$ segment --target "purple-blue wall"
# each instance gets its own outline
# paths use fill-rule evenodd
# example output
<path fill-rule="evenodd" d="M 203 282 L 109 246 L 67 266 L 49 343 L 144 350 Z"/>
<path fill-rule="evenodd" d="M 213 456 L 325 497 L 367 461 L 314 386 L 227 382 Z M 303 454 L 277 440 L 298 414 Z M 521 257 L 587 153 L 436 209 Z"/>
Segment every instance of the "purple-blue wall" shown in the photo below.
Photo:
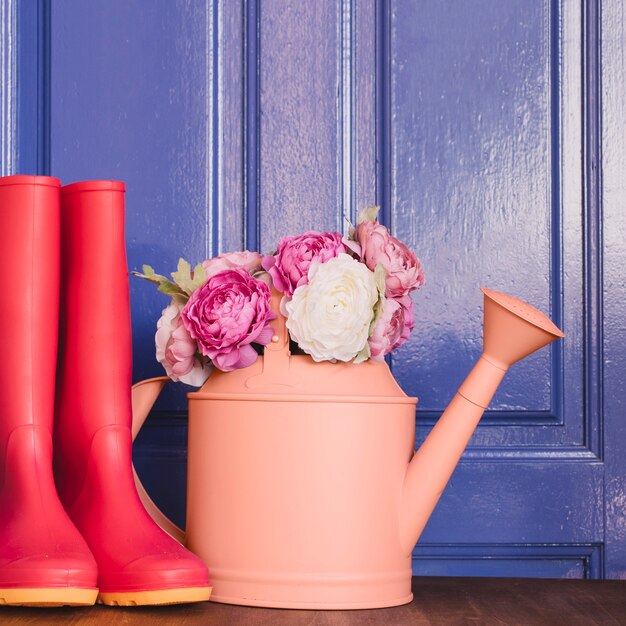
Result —
<path fill-rule="evenodd" d="M 127 241 L 131 270 L 146 262 L 163 272 L 173 271 L 179 255 L 195 262 L 223 251 L 247 248 L 270 251 L 280 236 L 308 229 L 342 229 L 344 215 L 354 217 L 358 209 L 378 202 L 387 225 L 416 251 L 426 266 L 427 284 L 415 297 L 417 329 L 393 360 L 393 371 L 407 393 L 421 397 L 416 417 L 418 440 L 422 440 L 481 351 L 481 285 L 514 293 L 546 311 L 566 331 L 567 339 L 515 366 L 505 380 L 450 483 L 415 552 L 415 573 L 574 577 L 626 577 L 626 427 L 624 383 L 626 355 L 626 228 L 622 166 L 625 160 L 624 1 L 574 0 L 456 0 L 444 3 L 422 0 L 289 2 L 285 0 L 151 0 L 0 0 L 3 31 L 0 39 L 2 172 L 52 173 L 67 182 L 90 178 L 115 178 L 127 181 Z M 180 523 L 184 515 L 185 449 L 185 389 L 168 390 L 136 446 L 136 464 L 152 496 Z M 153 356 L 154 325 L 167 301 L 147 284 L 131 281 L 136 380 L 162 373 Z"/>

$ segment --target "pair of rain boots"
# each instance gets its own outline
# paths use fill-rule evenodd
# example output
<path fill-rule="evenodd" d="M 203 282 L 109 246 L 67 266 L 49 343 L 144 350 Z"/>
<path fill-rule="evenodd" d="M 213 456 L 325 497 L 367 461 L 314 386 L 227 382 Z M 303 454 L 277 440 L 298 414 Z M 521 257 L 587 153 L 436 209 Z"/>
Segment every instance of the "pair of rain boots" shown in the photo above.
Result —
<path fill-rule="evenodd" d="M 5 284 L 0 289 L 0 507 L 0 605 L 54 606 L 59 605 L 156 605 L 208 600 L 211 592 L 206 565 L 158 528 L 141 504 L 133 481 L 131 449 L 131 343 L 130 312 L 124 231 L 124 183 L 109 181 L 80 182 L 61 188 L 59 179 L 35 176 L 0 177 L 0 260 Z"/>

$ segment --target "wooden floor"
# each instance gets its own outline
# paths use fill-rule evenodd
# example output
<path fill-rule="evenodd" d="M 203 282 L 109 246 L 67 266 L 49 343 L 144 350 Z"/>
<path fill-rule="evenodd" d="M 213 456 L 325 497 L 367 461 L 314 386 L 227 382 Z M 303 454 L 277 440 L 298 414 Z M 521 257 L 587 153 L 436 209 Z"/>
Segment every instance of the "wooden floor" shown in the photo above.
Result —
<path fill-rule="evenodd" d="M 395 608 L 359 611 L 303 611 L 250 608 L 210 603 L 153 608 L 112 608 L 100 606 L 83 609 L 45 609 L 0 607 L 0 623 L 4 626 L 21 624 L 148 625 L 259 625 L 268 626 L 293 625 L 297 626 L 382 625 L 453 625 L 457 624 L 488 625 L 492 624 L 529 626 L 534 624 L 567 626 L 626 625 L 626 581 L 596 581 L 472 578 L 415 578 L 413 582 L 414 600 L 411 604 Z"/>

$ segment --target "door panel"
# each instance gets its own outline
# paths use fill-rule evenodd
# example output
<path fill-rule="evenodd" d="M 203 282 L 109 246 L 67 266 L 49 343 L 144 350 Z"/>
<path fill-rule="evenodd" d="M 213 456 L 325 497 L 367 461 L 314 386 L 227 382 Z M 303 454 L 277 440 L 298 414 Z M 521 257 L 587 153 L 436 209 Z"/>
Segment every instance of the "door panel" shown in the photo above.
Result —
<path fill-rule="evenodd" d="M 137 270 L 144 262 L 163 270 L 175 267 L 179 256 L 194 260 L 202 259 L 207 252 L 207 124 L 206 9 L 198 3 L 191 3 L 184 12 L 176 3 L 55 2 L 51 15 L 52 75 L 51 170 L 65 181 L 99 178 L 127 180 L 127 246 L 129 267 Z M 137 280 L 132 280 L 133 334 L 136 348 L 135 371 L 139 378 L 154 372 L 148 347 L 153 340 L 154 324 L 166 302 L 153 297 Z"/>
<path fill-rule="evenodd" d="M 391 221 L 395 231 L 418 251 L 427 269 L 428 287 L 416 297 L 419 322 L 428 332 L 415 334 L 395 367 L 404 386 L 421 397 L 421 410 L 441 411 L 480 350 L 481 294 L 475 289 L 477 283 L 516 293 L 550 314 L 559 324 L 562 311 L 559 258 L 561 212 L 559 186 L 559 125 L 558 106 L 551 107 L 551 73 L 552 48 L 560 44 L 551 37 L 551 21 L 558 20 L 543 3 L 478 1 L 439 5 L 429 2 L 395 2 L 390 12 L 391 98 L 387 120 L 391 136 Z M 494 411 L 553 413 L 559 384 L 548 349 L 522 362 L 510 373 L 491 405 Z M 415 366 L 404 367 L 404 359 Z"/>
<path fill-rule="evenodd" d="M 279 0 L 258 5 L 258 34 L 259 46 L 257 58 L 258 82 L 258 161 L 260 250 L 272 251 L 280 236 L 310 230 L 341 230 L 337 207 L 340 202 L 336 154 L 338 147 L 338 101 L 337 97 L 339 33 L 338 24 L 340 16 L 334 4 L 326 2 L 296 3 Z"/>
<path fill-rule="evenodd" d="M 566 339 L 514 366 L 504 380 L 416 550 L 416 571 L 430 571 L 439 558 L 458 568 L 453 551 L 439 556 L 430 544 L 496 543 L 511 559 L 520 545 L 540 547 L 552 544 L 523 569 L 526 574 L 551 575 L 563 549 L 581 548 L 578 561 L 591 560 L 590 567 L 569 569 L 567 575 L 588 575 L 602 568 L 603 519 L 594 512 L 602 508 L 604 499 L 603 470 L 599 455 L 599 414 L 583 407 L 591 382 L 583 366 L 594 346 L 584 335 L 586 307 L 594 301 L 594 285 L 586 284 L 582 252 L 588 246 L 583 226 L 596 207 L 584 205 L 581 157 L 584 148 L 582 128 L 591 120 L 582 118 L 584 81 L 594 81 L 583 64 L 583 8 L 579 2 L 497 2 L 479 0 L 468 3 L 391 2 L 383 16 L 388 39 L 390 96 L 386 118 L 391 145 L 389 205 L 391 226 L 417 250 L 429 270 L 427 287 L 416 298 L 417 326 L 426 329 L 423 335 L 415 333 L 393 360 L 393 370 L 406 391 L 422 397 L 417 411 L 418 441 L 423 438 L 481 351 L 481 295 L 475 287 L 480 284 L 519 295 L 548 313 L 566 331 Z M 592 249 L 585 263 L 598 264 Z"/>

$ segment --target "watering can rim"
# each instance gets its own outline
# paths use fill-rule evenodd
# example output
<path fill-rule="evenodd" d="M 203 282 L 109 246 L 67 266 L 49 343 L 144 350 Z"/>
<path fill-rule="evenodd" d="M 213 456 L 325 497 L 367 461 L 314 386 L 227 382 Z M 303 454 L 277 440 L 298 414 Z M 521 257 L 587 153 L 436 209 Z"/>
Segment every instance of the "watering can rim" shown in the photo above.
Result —
<path fill-rule="evenodd" d="M 419 401 L 418 397 L 406 396 L 364 396 L 348 395 L 344 396 L 338 395 L 294 394 L 282 393 L 259 393 L 255 394 L 203 392 L 199 390 L 187 394 L 188 400 L 204 400 L 208 399 L 217 400 L 280 402 L 348 403 L 381 404 L 411 404 L 416 405 Z"/>
<path fill-rule="evenodd" d="M 552 335 L 556 338 L 565 338 L 563 331 L 554 324 L 551 319 L 535 309 L 532 305 L 521 299 L 506 293 L 481 286 L 480 290 L 486 297 L 505 309 L 513 313 L 526 322 Z"/>

